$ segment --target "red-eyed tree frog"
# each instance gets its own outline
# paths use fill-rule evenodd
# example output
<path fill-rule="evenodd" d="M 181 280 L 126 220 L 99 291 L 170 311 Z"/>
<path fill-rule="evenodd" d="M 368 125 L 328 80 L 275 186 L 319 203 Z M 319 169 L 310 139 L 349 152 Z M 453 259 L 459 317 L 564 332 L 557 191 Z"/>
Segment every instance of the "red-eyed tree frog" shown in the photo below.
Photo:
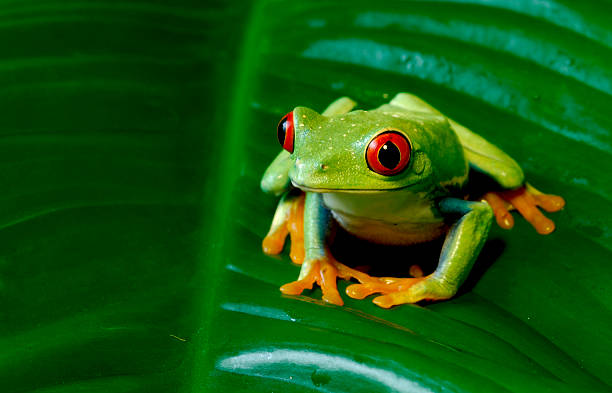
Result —
<path fill-rule="evenodd" d="M 304 107 L 297 107 L 280 120 L 277 131 L 279 141 L 283 149 L 266 171 L 261 182 L 263 191 L 282 197 L 275 213 L 270 230 L 263 242 L 263 251 L 269 255 L 282 252 L 287 235 L 291 236 L 291 259 L 302 266 L 298 279 L 280 287 L 284 294 L 297 295 L 317 283 L 322 289 L 324 301 L 338 305 L 344 304 L 337 288 L 337 278 L 360 282 L 346 287 L 348 296 L 360 299 L 375 293 L 374 303 L 385 308 L 400 304 L 452 298 L 466 278 L 487 237 L 494 216 L 501 227 L 509 229 L 515 224 L 509 210 L 516 208 L 541 235 L 554 231 L 554 223 L 540 212 L 538 206 L 549 212 L 558 211 L 564 206 L 564 200 L 558 196 L 543 194 L 524 182 L 524 172 L 512 158 L 477 134 L 447 117 L 418 97 L 401 92 L 388 103 L 370 111 L 352 110 L 357 103 L 346 97 L 336 100 L 321 114 Z M 412 278 L 374 277 L 339 262 L 331 254 L 329 244 L 334 225 L 338 225 L 358 238 L 381 244 L 406 245 L 424 242 L 445 236 L 437 268 L 425 277 L 417 266 L 411 270 Z M 470 168 L 486 175 L 499 185 L 499 190 L 486 193 L 481 200 L 466 200 L 465 188 Z"/>

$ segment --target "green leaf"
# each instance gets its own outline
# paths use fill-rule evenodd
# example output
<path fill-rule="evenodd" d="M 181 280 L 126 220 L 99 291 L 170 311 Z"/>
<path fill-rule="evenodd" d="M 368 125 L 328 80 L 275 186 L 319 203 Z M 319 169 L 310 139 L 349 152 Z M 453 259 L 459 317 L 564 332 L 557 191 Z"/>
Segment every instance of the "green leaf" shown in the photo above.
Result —
<path fill-rule="evenodd" d="M 612 392 L 612 305 L 611 154 L 612 35 L 606 4 L 601 1 L 506 1 L 502 0 L 302 2 L 256 1 L 246 3 L 181 1 L 87 2 L 39 0 L 26 3 L 6 0 L 0 10 L 4 54 L 0 57 L 1 164 L 0 255 L 0 384 L 6 392 L 201 392 L 205 391 L 294 392 L 533 392 Z M 298 297 L 282 297 L 277 287 L 296 278 L 300 268 L 290 263 L 287 253 L 276 259 L 262 254 L 261 245 L 277 201 L 259 191 L 260 176 L 279 149 L 274 130 L 280 117 L 298 104 L 320 110 L 340 95 L 352 96 L 365 109 L 381 104 L 401 90 L 419 95 L 443 112 L 497 144 L 522 164 L 529 182 L 544 191 L 564 195 L 568 207 L 552 216 L 558 231 L 543 238 L 519 217 L 512 232 L 494 228 L 468 282 L 456 298 L 444 302 L 380 309 L 368 301 L 347 298 L 344 308 L 322 304 L 319 289 Z M 390 250 L 357 244 L 360 261 L 394 259 L 408 263 L 436 263 L 436 246 Z"/>

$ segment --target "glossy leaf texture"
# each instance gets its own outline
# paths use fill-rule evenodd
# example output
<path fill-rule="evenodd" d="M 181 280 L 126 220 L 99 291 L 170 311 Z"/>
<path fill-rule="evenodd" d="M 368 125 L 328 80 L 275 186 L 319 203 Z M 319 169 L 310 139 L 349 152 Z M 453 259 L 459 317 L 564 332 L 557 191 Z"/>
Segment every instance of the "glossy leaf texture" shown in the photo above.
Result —
<path fill-rule="evenodd" d="M 6 392 L 272 392 L 606 392 L 612 390 L 612 289 L 611 173 L 612 39 L 606 0 L 508 1 L 501 0 L 301 2 L 274 1 L 232 2 L 175 1 L 85 2 L 40 0 L 30 2 L 2 1 L 0 26 L 3 30 L 0 81 L 0 180 L 4 190 L 0 212 L 0 387 Z M 266 257 L 260 249 L 277 201 L 259 190 L 260 175 L 279 150 L 275 126 L 283 115 L 300 104 L 320 111 L 337 96 L 350 95 L 364 110 L 381 104 L 401 90 L 417 94 L 454 119 L 481 134 L 517 159 L 536 188 L 565 196 L 567 208 L 553 216 L 558 231 L 543 238 L 520 218 L 512 232 L 495 228 L 461 294 L 449 301 L 380 310 L 368 300 L 346 299 L 344 308 L 321 304 L 319 289 L 299 297 L 282 297 L 277 287 L 296 278 L 300 268 L 290 263 L 287 251 L 279 258 Z M 435 252 L 420 247 L 389 251 L 361 244 L 356 264 L 397 257 L 410 263 L 435 263 Z"/>

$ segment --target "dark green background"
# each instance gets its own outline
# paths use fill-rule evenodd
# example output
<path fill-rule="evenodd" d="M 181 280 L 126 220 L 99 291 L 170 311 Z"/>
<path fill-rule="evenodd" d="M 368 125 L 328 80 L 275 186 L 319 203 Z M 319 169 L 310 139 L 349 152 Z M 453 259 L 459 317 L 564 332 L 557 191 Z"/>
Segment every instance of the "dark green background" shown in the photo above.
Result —
<path fill-rule="evenodd" d="M 450 1 L 352 2 L 104 1 L 0 1 L 0 372 L 0 389 L 4 392 L 169 392 L 238 391 L 261 392 L 347 391 L 556 392 L 612 391 L 611 226 L 612 33 L 607 1 Z M 447 302 L 382 310 L 368 302 L 348 299 L 342 308 L 319 304 L 320 290 L 298 299 L 281 297 L 278 286 L 297 277 L 298 270 L 287 258 L 267 258 L 259 249 L 277 201 L 259 192 L 259 177 L 279 149 L 274 133 L 277 120 L 297 104 L 321 110 L 333 99 L 348 94 L 366 108 L 378 105 L 399 91 L 411 91 L 495 143 L 517 159 L 534 185 L 567 198 L 567 209 L 553 216 L 559 230 L 542 238 L 520 218 L 510 233 L 495 227 L 472 276 L 459 297 Z"/>

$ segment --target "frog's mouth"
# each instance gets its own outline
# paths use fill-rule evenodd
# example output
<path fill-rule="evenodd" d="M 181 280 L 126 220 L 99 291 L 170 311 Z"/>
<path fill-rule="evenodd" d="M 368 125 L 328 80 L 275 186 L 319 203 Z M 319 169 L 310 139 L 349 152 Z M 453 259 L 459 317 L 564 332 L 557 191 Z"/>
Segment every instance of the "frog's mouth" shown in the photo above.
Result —
<path fill-rule="evenodd" d="M 327 193 L 362 193 L 360 194 L 369 193 L 379 193 L 390 192 L 400 190 L 408 187 L 404 187 L 385 189 L 357 189 L 335 188 L 314 188 L 303 185 L 291 180 L 293 186 L 302 190 L 306 192 Z"/>

